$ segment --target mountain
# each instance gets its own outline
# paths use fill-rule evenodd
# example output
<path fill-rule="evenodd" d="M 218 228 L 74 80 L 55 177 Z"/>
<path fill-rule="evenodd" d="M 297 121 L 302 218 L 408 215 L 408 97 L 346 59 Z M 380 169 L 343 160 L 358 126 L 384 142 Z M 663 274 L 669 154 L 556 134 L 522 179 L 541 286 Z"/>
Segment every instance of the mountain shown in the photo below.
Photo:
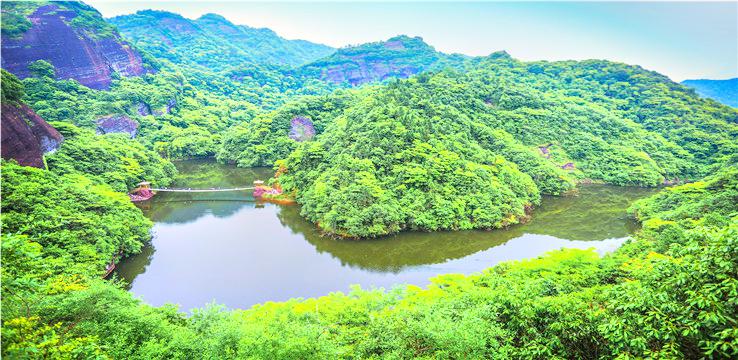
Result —
<path fill-rule="evenodd" d="M 232 66 L 242 66 L 250 64 L 260 64 L 298 66 L 330 54 L 335 50 L 331 47 L 302 40 L 288 40 L 281 37 L 271 30 L 254 28 L 234 24 L 219 15 L 207 14 L 195 20 L 191 20 L 174 13 L 154 10 L 143 10 L 134 14 L 119 16 L 109 19 L 124 35 L 155 56 L 165 58 L 179 64 L 190 64 L 204 66 L 216 71 Z"/>
<path fill-rule="evenodd" d="M 727 105 L 738 108 L 738 78 L 731 78 L 733 79 L 719 80 L 710 80 L 706 79 L 690 80 L 686 80 L 681 83 L 684 85 L 693 88 L 701 96 L 713 99 Z"/>
<path fill-rule="evenodd" d="M 108 89 L 115 73 L 125 76 L 138 76 L 154 70 L 143 61 L 140 54 L 121 38 L 116 29 L 105 22 L 98 11 L 80 2 L 2 2 L 3 23 L 2 28 L 2 67 L 21 78 L 25 78 L 31 75 L 30 64 L 37 60 L 45 60 L 53 65 L 57 79 L 74 79 L 91 88 L 98 89 Z"/>
<path fill-rule="evenodd" d="M 306 65 L 301 68 L 304 73 L 337 84 L 346 82 L 352 85 L 360 85 L 365 83 L 384 80 L 390 78 L 405 78 L 423 71 L 446 59 L 462 60 L 464 58 L 458 55 L 450 56 L 436 51 L 433 47 L 424 42 L 422 38 L 402 35 L 383 41 L 342 48 L 329 56 Z"/>
<path fill-rule="evenodd" d="M 254 28 L 243 25 L 235 25 L 218 14 L 206 14 L 196 20 L 197 24 L 208 33 L 236 46 L 251 54 L 259 62 L 291 66 L 298 66 L 332 54 L 335 50 L 334 48 L 304 40 L 288 40 L 279 36 L 269 28 Z"/>
<path fill-rule="evenodd" d="M 643 67 L 598 60 L 546 62 L 522 62 L 502 52 L 470 61 L 463 71 L 449 70 L 433 71 L 402 80 L 322 97 L 302 99 L 229 129 L 222 137 L 223 144 L 217 158 L 247 166 L 279 164 L 279 182 L 286 193 L 295 194 L 303 216 L 320 226 L 322 232 L 343 236 L 366 237 L 385 235 L 404 230 L 426 231 L 499 228 L 523 221 L 542 194 L 563 194 L 579 182 L 600 182 L 619 185 L 658 186 L 699 179 L 733 158 L 738 151 L 738 110 L 700 98 L 691 90 Z M 311 124 L 316 134 L 311 141 L 294 141 L 290 136 L 295 121 Z M 364 64 L 369 56 L 359 57 Z"/>
<path fill-rule="evenodd" d="M 61 144 L 63 137 L 59 132 L 40 117 L 34 111 L 21 101 L 23 94 L 22 85 L 15 76 L 3 70 L 2 75 L 2 116 L 0 133 L 1 155 L 3 159 L 15 159 L 20 165 L 44 168 L 44 154 L 55 151 Z"/>
<path fill-rule="evenodd" d="M 637 66 L 604 61 L 519 62 L 503 52 L 473 59 L 439 53 L 419 38 L 399 37 L 319 55 L 322 49 L 299 41 L 282 42 L 270 31 L 229 25 L 215 15 L 192 21 L 170 13 L 150 12 L 129 17 L 143 51 L 139 55 L 96 11 L 78 2 L 38 3 L 2 2 L 2 66 L 32 75 L 21 80 L 2 69 L 2 156 L 19 161 L 1 161 L 2 357 L 7 359 L 64 358 L 156 359 L 171 358 L 513 358 L 736 358 L 737 280 L 738 110 L 701 97 L 692 89 Z M 269 184 L 301 205 L 292 208 L 317 226 L 309 231 L 334 236 L 371 237 L 412 230 L 427 231 L 500 228 L 527 221 L 544 194 L 576 194 L 578 183 L 655 186 L 686 182 L 630 206 L 629 213 L 643 225 L 623 247 L 604 257 L 592 250 L 561 249 L 531 260 L 503 263 L 474 275 L 447 274 L 432 278 L 424 288 L 401 285 L 390 291 L 353 289 L 320 298 L 270 302 L 241 311 L 211 305 L 187 314 L 172 306 L 153 307 L 125 290 L 118 281 L 101 278 L 118 260 L 141 252 L 152 237 L 153 224 L 125 193 L 146 179 L 157 189 L 171 185 L 178 171 L 168 159 L 208 158 L 217 152 L 219 160 L 245 166 L 269 166 L 277 171 Z M 624 196 L 620 205 L 594 204 L 593 214 L 608 212 L 623 218 Z M 468 232 L 450 232 L 443 236 L 452 247 L 466 247 Z M 453 258 L 448 252 L 403 241 L 403 246 Z M 353 88 L 345 88 L 394 77 L 409 78 Z M 292 65 L 308 64 L 288 69 L 281 60 L 293 56 Z M 263 46 L 251 34 L 273 38 Z M 148 62 L 156 63 L 156 73 L 149 74 Z M 617 229 L 607 237 L 620 238 L 623 232 Z"/>

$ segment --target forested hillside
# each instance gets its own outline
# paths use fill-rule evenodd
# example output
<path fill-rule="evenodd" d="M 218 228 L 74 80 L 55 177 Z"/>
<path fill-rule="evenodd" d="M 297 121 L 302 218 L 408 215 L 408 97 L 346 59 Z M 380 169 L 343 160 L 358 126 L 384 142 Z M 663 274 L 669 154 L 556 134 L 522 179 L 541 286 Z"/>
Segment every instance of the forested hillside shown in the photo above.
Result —
<path fill-rule="evenodd" d="M 686 80 L 682 82 L 683 85 L 694 88 L 697 93 L 704 97 L 713 99 L 727 105 L 738 108 L 738 78 L 732 78 L 734 79 L 718 80 L 710 80 L 706 79 L 694 80 Z"/>
<path fill-rule="evenodd" d="M 232 67 L 262 65 L 279 65 L 298 66 L 331 54 L 335 50 L 327 46 L 300 40 L 286 40 L 268 29 L 257 29 L 242 25 L 235 25 L 218 14 L 207 14 L 195 20 L 185 18 L 177 14 L 161 11 L 146 10 L 132 15 L 119 16 L 108 20 L 114 25 L 127 37 L 133 39 L 136 44 L 158 58 L 164 58 L 176 63 L 188 63 L 202 66 L 208 69 L 217 71 Z"/>
<path fill-rule="evenodd" d="M 353 96 L 340 93 L 322 98 L 302 100 L 227 131 L 218 158 L 247 166 L 268 165 L 286 156 L 279 181 L 287 192 L 294 192 L 302 207 L 302 214 L 328 232 L 351 236 L 377 236 L 405 229 L 434 230 L 444 229 L 495 228 L 524 220 L 526 209 L 535 205 L 541 193 L 559 194 L 571 189 L 575 182 L 594 181 L 622 185 L 654 186 L 698 179 L 732 158 L 737 153 L 738 111 L 697 97 L 686 88 L 662 76 L 636 67 L 603 61 L 543 63 L 523 63 L 502 53 L 478 60 L 465 72 L 449 70 L 352 92 Z M 314 119 L 316 138 L 310 142 L 289 139 L 290 122 L 295 116 Z M 506 199 L 513 202 L 496 203 L 494 199 Z"/>
<path fill-rule="evenodd" d="M 451 66 L 460 66 L 466 58 L 460 55 L 448 55 L 438 52 L 431 46 L 418 37 L 413 38 L 402 35 L 383 41 L 338 49 L 334 54 L 303 66 L 299 71 L 303 76 L 317 77 L 336 84 L 347 83 L 353 85 L 359 85 L 394 78 L 404 78 L 432 68 L 441 68 Z"/>
<path fill-rule="evenodd" d="M 78 2 L 2 2 L 3 112 L 8 105 L 34 115 L 33 122 L 17 118 L 16 125 L 42 124 L 59 142 L 47 151 L 34 148 L 34 167 L 22 166 L 2 149 L 2 355 L 8 358 L 95 358 L 134 359 L 291 358 L 738 358 L 738 110 L 699 96 L 691 89 L 641 67 L 602 60 L 523 63 L 502 51 L 483 57 L 443 54 L 419 38 L 405 36 L 339 49 L 280 37 L 272 31 L 234 24 L 213 13 L 192 21 L 174 13 L 149 10 L 105 20 L 94 8 Z M 171 160 L 212 157 L 241 167 L 272 166 L 277 174 L 269 183 L 299 203 L 301 214 L 328 236 L 343 236 L 362 241 L 402 231 L 491 230 L 527 221 L 544 195 L 569 196 L 583 183 L 664 187 L 658 194 L 635 204 L 628 212 L 643 228 L 621 248 L 603 257 L 591 250 L 559 250 L 536 259 L 502 263 L 475 275 L 440 275 L 426 288 L 404 285 L 388 290 L 363 290 L 228 310 L 216 304 L 186 314 L 173 305 L 152 307 L 125 290 L 122 283 L 101 278 L 119 259 L 138 253 L 151 239 L 152 224 L 125 194 L 143 180 L 165 188 L 178 173 Z"/>
<path fill-rule="evenodd" d="M 645 225 L 641 233 L 618 251 L 601 259 L 592 251 L 560 250 L 538 259 L 499 265 L 481 274 L 438 276 L 427 289 L 407 285 L 388 292 L 356 290 L 349 294 L 336 293 L 317 299 L 265 304 L 246 311 L 228 311 L 213 305 L 186 317 L 172 307 L 153 308 L 133 299 L 129 293 L 98 277 L 104 264 L 117 253 L 136 252 L 147 238 L 148 223 L 125 197 L 105 186 L 93 186 L 78 175 L 58 175 L 38 169 L 3 163 L 3 239 L 2 243 L 3 355 L 13 358 L 44 354 L 48 357 L 179 358 L 358 358 L 372 357 L 511 358 L 608 358 L 616 356 L 678 358 L 730 358 L 738 355 L 734 332 L 737 306 L 735 264 L 738 257 L 737 167 L 725 167 L 703 181 L 672 188 L 634 206 L 632 211 Z M 36 221 L 40 215 L 64 219 L 65 223 Z"/>

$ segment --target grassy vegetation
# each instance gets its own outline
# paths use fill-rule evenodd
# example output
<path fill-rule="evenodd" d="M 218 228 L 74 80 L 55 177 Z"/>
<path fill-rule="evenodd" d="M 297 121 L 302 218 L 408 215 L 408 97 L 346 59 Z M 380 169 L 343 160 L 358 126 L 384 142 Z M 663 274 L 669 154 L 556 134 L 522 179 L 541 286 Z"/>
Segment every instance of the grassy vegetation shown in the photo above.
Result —
<path fill-rule="evenodd" d="M 98 278 L 102 264 L 117 251 L 137 252 L 150 224 L 125 198 L 106 187 L 96 187 L 80 176 L 63 176 L 4 162 L 3 170 L 3 355 L 22 358 L 44 353 L 45 357 L 181 358 L 428 358 L 596 358 L 626 357 L 693 358 L 704 357 L 729 358 L 738 355 L 736 336 L 736 260 L 738 256 L 738 169 L 733 165 L 699 182 L 671 188 L 634 205 L 633 211 L 644 224 L 643 232 L 614 253 L 601 258 L 591 251 L 561 249 L 537 259 L 501 264 L 476 275 L 445 275 L 435 278 L 427 289 L 407 285 L 387 292 L 355 290 L 349 294 L 335 293 L 322 298 L 258 305 L 249 310 L 227 311 L 215 305 L 196 311 L 189 317 L 169 306 L 152 309 L 116 286 Z"/>
<path fill-rule="evenodd" d="M 139 77 L 116 77 L 109 91 L 94 91 L 72 80 L 55 80 L 54 67 L 42 60 L 31 64 L 33 76 L 20 81 L 3 70 L 2 102 L 25 102 L 63 134 L 66 140 L 57 152 L 47 156 L 48 171 L 2 161 L 2 356 L 9 358 L 219 359 L 454 358 L 738 358 L 738 141 L 738 110 L 699 98 L 694 91 L 640 67 L 602 61 L 520 62 L 501 52 L 482 58 L 444 57 L 418 39 L 399 38 L 340 51 L 334 56 L 297 69 L 253 61 L 259 56 L 274 57 L 275 38 L 260 54 L 240 54 L 219 38 L 200 38 L 159 28 L 150 33 L 182 42 L 171 44 L 148 38 L 136 27 L 147 62 L 159 71 Z M 111 260 L 138 252 L 150 236 L 151 224 L 123 193 L 143 179 L 166 187 L 177 171 L 167 159 L 215 156 L 238 166 L 277 165 L 280 186 L 302 204 L 302 213 L 327 233 L 355 237 L 379 236 L 409 229 L 426 230 L 491 229 L 521 222 L 543 194 L 563 194 L 584 180 L 646 187 L 688 181 L 635 204 L 630 210 L 644 228 L 620 249 L 601 258 L 593 251 L 559 250 L 536 259 L 505 263 L 470 276 L 450 274 L 436 277 L 429 287 L 403 286 L 387 291 L 356 290 L 313 299 L 261 304 L 246 310 L 227 310 L 214 304 L 187 315 L 170 305 L 157 308 L 144 304 L 117 284 L 100 278 Z M 432 69 L 409 79 L 355 88 L 325 81 L 323 71 L 354 66 L 358 56 L 398 67 L 391 77 Z M 21 36 L 30 26 L 25 17 L 38 3 L 2 2 L 3 36 Z M 91 7 L 76 3 L 60 4 L 80 15 L 71 22 L 95 37 L 116 33 Z M 140 124 L 136 139 L 119 134 L 93 135 L 99 117 L 125 114 Z M 295 64 L 313 55 L 304 42 L 294 56 Z M 153 23 L 168 14 L 148 12 L 138 15 Z M 297 118 L 304 136 L 292 136 Z M 257 29 L 239 28 L 243 35 Z"/>

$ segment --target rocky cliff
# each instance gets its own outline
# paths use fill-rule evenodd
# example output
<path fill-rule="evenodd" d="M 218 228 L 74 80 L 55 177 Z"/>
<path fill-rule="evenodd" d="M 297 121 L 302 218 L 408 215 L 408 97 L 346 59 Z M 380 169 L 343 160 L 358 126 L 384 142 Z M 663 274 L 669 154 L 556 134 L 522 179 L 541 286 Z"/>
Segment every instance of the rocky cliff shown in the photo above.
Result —
<path fill-rule="evenodd" d="M 62 135 L 27 106 L 23 104 L 12 105 L 14 104 L 2 103 L 1 139 L 1 154 L 3 159 L 14 159 L 21 165 L 44 168 L 43 154 L 54 151 L 58 148 L 63 140 Z"/>
<path fill-rule="evenodd" d="M 366 83 L 384 80 L 390 78 L 406 78 L 425 70 L 442 60 L 451 58 L 449 56 L 438 52 L 419 37 L 397 36 L 386 41 L 359 45 L 340 49 L 330 56 L 307 65 L 302 68 L 303 73 L 337 84 L 346 82 L 352 85 L 360 85 Z"/>
<path fill-rule="evenodd" d="M 97 134 L 120 133 L 126 133 L 133 139 L 137 134 L 139 125 L 136 121 L 125 115 L 110 115 L 97 120 L 97 127 L 96 132 Z"/>
<path fill-rule="evenodd" d="M 138 76 L 152 70 L 146 67 L 140 55 L 125 42 L 113 27 L 106 23 L 97 11 L 81 3 L 46 3 L 31 9 L 3 4 L 3 12 L 33 11 L 27 15 L 23 13 L 18 18 L 25 17 L 30 24 L 25 31 L 14 34 L 2 34 L 2 67 L 21 78 L 31 76 L 28 65 L 37 60 L 45 60 L 55 67 L 57 79 L 74 79 L 91 88 L 98 89 L 108 89 L 114 72 L 124 76 Z"/>

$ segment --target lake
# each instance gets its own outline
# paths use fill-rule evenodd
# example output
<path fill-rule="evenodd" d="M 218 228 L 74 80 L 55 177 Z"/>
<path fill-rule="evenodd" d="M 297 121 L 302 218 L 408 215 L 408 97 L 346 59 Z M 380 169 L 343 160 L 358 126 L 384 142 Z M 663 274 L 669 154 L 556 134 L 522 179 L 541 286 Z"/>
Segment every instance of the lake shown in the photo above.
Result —
<path fill-rule="evenodd" d="M 655 193 L 655 189 L 598 185 L 581 186 L 577 196 L 555 197 L 546 196 L 528 223 L 494 231 L 424 232 L 407 232 L 379 239 L 351 240 L 322 237 L 315 226 L 299 216 L 299 205 L 280 205 L 256 202 L 249 192 L 185 193 L 160 193 L 151 200 L 139 204 L 145 215 L 155 223 L 152 242 L 139 254 L 123 260 L 114 273 L 127 283 L 130 291 L 152 305 L 175 303 L 187 310 L 215 302 L 233 308 L 247 308 L 261 302 L 320 296 L 336 291 L 348 291 L 353 283 L 365 288 L 379 287 L 388 288 L 398 284 L 426 285 L 430 277 L 445 273 L 474 273 L 503 261 L 531 258 L 559 248 L 593 248 L 601 254 L 615 250 L 637 229 L 637 224 L 626 216 L 625 210 L 633 201 Z M 173 187 L 198 189 L 249 186 L 256 179 L 267 180 L 274 172 L 268 168 L 238 168 L 208 160 L 175 162 L 180 173 Z"/>

